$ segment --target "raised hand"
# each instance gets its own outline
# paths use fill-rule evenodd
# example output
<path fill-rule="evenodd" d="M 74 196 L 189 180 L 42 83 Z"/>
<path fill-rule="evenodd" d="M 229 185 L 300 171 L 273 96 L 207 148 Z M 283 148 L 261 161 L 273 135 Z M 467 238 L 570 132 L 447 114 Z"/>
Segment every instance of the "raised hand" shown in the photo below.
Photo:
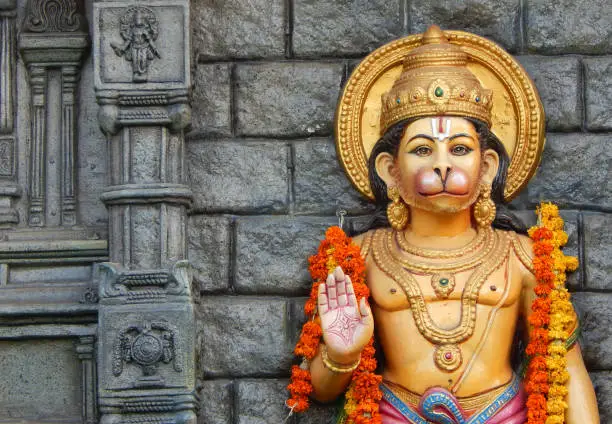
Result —
<path fill-rule="evenodd" d="M 350 363 L 355 361 L 373 334 L 374 326 L 371 310 L 364 297 L 358 306 L 351 279 L 344 274 L 341 268 L 337 267 L 332 274 L 329 274 L 326 283 L 319 285 L 318 298 L 318 309 L 323 333 L 323 337 L 327 347 L 328 355 L 335 361 L 341 363 Z"/>

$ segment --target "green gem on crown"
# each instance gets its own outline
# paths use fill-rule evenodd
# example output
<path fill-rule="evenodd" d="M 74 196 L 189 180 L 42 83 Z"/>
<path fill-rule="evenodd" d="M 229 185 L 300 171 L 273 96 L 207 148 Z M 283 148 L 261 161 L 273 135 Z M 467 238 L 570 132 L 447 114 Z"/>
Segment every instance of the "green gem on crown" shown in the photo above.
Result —
<path fill-rule="evenodd" d="M 447 278 L 443 278 L 439 280 L 439 284 L 442 286 L 444 286 L 448 285 L 450 281 Z"/>
<path fill-rule="evenodd" d="M 444 91 L 441 87 L 437 87 L 434 92 L 435 96 L 438 97 L 442 97 L 444 93 Z"/>

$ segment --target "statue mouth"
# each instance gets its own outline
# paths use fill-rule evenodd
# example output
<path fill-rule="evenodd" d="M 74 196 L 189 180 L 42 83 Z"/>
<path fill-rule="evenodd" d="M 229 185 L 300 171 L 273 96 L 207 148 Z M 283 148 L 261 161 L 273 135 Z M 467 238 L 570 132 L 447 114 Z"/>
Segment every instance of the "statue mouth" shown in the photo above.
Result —
<path fill-rule="evenodd" d="M 436 192 L 419 192 L 419 195 L 430 198 L 445 196 L 458 197 L 464 197 L 469 194 L 466 190 L 466 192 L 455 192 L 449 191 L 444 189 Z"/>

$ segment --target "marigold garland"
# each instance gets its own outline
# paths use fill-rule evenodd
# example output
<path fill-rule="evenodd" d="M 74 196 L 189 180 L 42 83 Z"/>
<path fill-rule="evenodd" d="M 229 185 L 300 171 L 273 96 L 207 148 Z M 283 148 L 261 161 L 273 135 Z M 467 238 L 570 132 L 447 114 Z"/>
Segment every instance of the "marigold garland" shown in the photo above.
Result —
<path fill-rule="evenodd" d="M 303 326 L 300 338 L 294 350 L 295 355 L 303 357 L 302 365 L 292 367 L 291 382 L 288 387 L 290 397 L 285 404 L 295 412 L 303 412 L 309 408 L 309 396 L 313 390 L 309 368 L 309 362 L 316 356 L 322 335 L 320 321 L 316 314 L 316 309 L 319 284 L 324 283 L 329 273 L 339 266 L 351 279 L 358 303 L 363 297 L 368 298 L 370 294 L 365 281 L 365 264 L 359 249 L 340 227 L 334 226 L 327 230 L 325 239 L 321 242 L 317 253 L 309 258 L 309 268 L 313 281 L 310 296 L 305 305 L 305 313 L 308 320 Z M 374 373 L 377 366 L 373 337 L 363 349 L 359 366 L 353 373 L 346 395 L 345 411 L 351 424 L 382 424 L 379 412 L 379 402 L 383 396 L 379 388 L 382 378 Z"/>
<path fill-rule="evenodd" d="M 576 258 L 565 256 L 560 249 L 567 243 L 568 237 L 563 230 L 563 221 L 556 206 L 550 203 L 542 203 L 538 209 L 538 226 L 530 228 L 529 234 L 533 241 L 533 265 L 537 284 L 534 290 L 537 296 L 532 305 L 532 313 L 528 320 L 531 325 L 530 340 L 525 352 L 530 356 L 525 387 L 528 394 L 527 406 L 528 410 L 528 424 L 563 424 L 567 404 L 564 399 L 567 394 L 566 384 L 569 378 L 566 356 L 567 352 L 566 343 L 575 320 L 569 293 L 565 287 L 566 272 L 575 270 L 579 264 Z"/>

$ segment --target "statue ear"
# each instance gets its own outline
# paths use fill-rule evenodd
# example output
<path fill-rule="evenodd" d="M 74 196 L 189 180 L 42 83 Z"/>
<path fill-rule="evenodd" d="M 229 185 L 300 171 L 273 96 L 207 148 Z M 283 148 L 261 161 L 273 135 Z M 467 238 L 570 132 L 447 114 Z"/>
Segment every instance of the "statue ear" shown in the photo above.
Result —
<path fill-rule="evenodd" d="M 389 187 L 396 186 L 397 182 L 395 177 L 396 173 L 396 166 L 394 157 L 390 153 L 382 152 L 376 157 L 375 162 L 375 168 L 378 175 L 385 183 Z"/>
<path fill-rule="evenodd" d="M 482 162 L 483 172 L 482 179 L 485 184 L 489 186 L 492 184 L 494 179 L 497 174 L 499 168 L 500 162 L 499 156 L 497 152 L 492 149 L 486 149 L 483 154 Z"/>

